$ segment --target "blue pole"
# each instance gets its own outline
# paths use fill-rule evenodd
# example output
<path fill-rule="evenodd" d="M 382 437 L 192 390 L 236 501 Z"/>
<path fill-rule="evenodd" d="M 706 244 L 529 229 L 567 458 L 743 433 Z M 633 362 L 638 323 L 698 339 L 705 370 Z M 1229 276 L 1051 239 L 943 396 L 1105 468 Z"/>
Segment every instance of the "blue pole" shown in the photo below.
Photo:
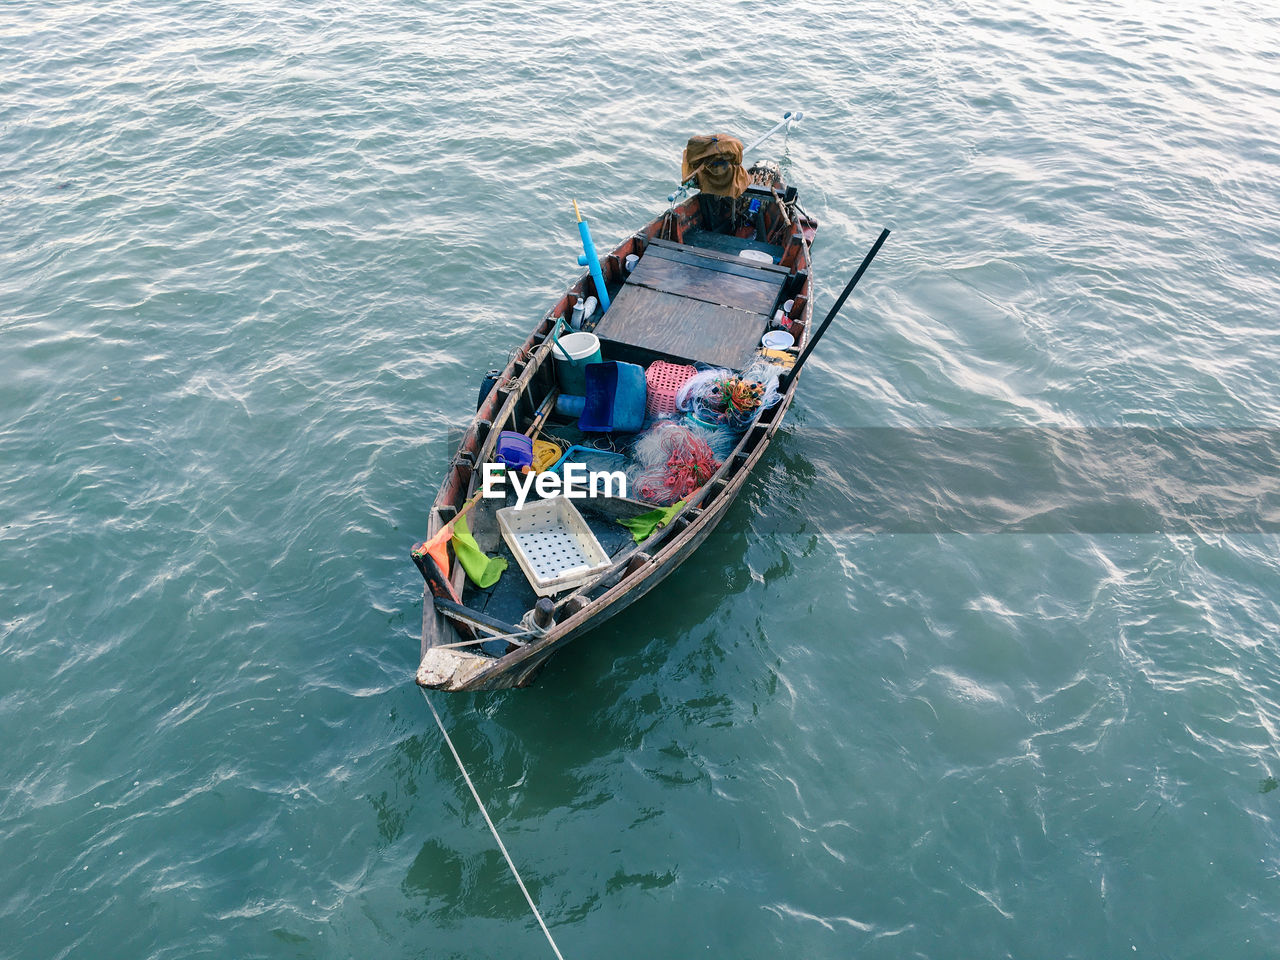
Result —
<path fill-rule="evenodd" d="M 579 265 L 587 266 L 594 282 L 597 297 L 600 303 L 602 313 L 609 308 L 610 303 L 600 263 L 590 232 L 588 222 L 581 216 L 575 199 L 574 204 L 575 213 L 578 217 L 578 223 L 584 254 L 578 257 Z"/>

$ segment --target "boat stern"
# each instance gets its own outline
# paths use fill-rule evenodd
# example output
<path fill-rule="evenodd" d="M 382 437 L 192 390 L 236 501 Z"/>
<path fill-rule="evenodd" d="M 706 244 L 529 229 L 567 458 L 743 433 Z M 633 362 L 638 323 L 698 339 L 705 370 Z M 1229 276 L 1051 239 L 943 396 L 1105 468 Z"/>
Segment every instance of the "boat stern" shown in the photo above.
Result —
<path fill-rule="evenodd" d="M 469 689 L 476 676 L 493 663 L 493 659 L 458 649 L 443 647 L 430 647 L 424 652 L 415 678 L 418 685 L 430 689 L 438 689 L 453 692 Z"/>

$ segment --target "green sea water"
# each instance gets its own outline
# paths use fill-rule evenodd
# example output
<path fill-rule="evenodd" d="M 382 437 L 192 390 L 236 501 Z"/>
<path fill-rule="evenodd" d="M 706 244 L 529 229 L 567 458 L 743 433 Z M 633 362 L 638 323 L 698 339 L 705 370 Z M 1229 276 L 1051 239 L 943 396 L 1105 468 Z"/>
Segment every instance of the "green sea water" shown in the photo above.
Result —
<path fill-rule="evenodd" d="M 669 2 L 105 2 L 11 0 L 0 7 L 0 846 L 0 955 L 22 960 L 61 958 L 502 958 L 551 956 L 414 684 L 422 581 L 408 559 L 483 370 L 500 364 L 578 271 L 574 197 L 607 247 L 665 208 L 688 135 L 725 129 L 748 139 L 794 108 L 806 118 L 775 151 L 817 219 L 818 310 L 825 310 L 882 225 L 894 234 L 810 365 L 782 433 L 719 529 L 668 584 L 554 660 L 529 690 L 433 698 L 563 954 L 573 958 L 1272 958 L 1280 947 L 1280 538 L 1225 524 L 1190 534 L 1162 529 L 984 533 L 962 522 L 911 534 L 860 527 L 863 428 L 1280 428 L 1280 145 L 1280 19 L 1264 4 Z M 1000 468 L 983 460 L 962 470 L 899 476 L 888 507 L 927 518 L 932 504 L 985 510 Z M 1250 496 L 1271 503 L 1280 482 L 1262 475 Z"/>

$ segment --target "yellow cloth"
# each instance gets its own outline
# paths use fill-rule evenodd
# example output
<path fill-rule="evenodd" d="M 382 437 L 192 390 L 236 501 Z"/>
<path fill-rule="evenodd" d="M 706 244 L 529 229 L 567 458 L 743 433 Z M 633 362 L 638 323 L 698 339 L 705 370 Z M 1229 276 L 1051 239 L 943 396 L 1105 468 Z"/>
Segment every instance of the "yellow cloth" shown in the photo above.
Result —
<path fill-rule="evenodd" d="M 549 441 L 535 440 L 533 445 L 534 449 L 532 469 L 536 472 L 542 472 L 551 468 L 560 458 L 563 452 L 557 444 Z"/>

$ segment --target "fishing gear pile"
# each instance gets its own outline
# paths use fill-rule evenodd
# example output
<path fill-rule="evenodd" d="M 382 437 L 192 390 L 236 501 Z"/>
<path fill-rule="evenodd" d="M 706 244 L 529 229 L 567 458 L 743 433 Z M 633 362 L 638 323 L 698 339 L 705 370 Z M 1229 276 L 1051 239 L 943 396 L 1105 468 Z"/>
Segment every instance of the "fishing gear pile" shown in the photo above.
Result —
<path fill-rule="evenodd" d="M 637 439 L 632 451 L 633 463 L 628 472 L 629 487 L 636 498 L 659 505 L 670 505 L 690 495 L 708 481 L 721 464 L 710 444 L 705 430 L 676 421 L 661 420 Z"/>
<path fill-rule="evenodd" d="M 712 428 L 726 428 L 734 434 L 740 434 L 755 420 L 761 410 L 775 405 L 781 398 L 778 386 L 782 369 L 757 358 L 741 373 L 719 368 L 704 371 L 687 380 L 677 395 L 676 406 L 700 424 Z"/>
<path fill-rule="evenodd" d="M 760 409 L 773 408 L 782 398 L 780 387 L 780 378 L 787 368 L 780 364 L 775 363 L 763 356 L 757 355 L 744 369 L 740 375 L 744 379 L 759 383 L 764 387 Z"/>

